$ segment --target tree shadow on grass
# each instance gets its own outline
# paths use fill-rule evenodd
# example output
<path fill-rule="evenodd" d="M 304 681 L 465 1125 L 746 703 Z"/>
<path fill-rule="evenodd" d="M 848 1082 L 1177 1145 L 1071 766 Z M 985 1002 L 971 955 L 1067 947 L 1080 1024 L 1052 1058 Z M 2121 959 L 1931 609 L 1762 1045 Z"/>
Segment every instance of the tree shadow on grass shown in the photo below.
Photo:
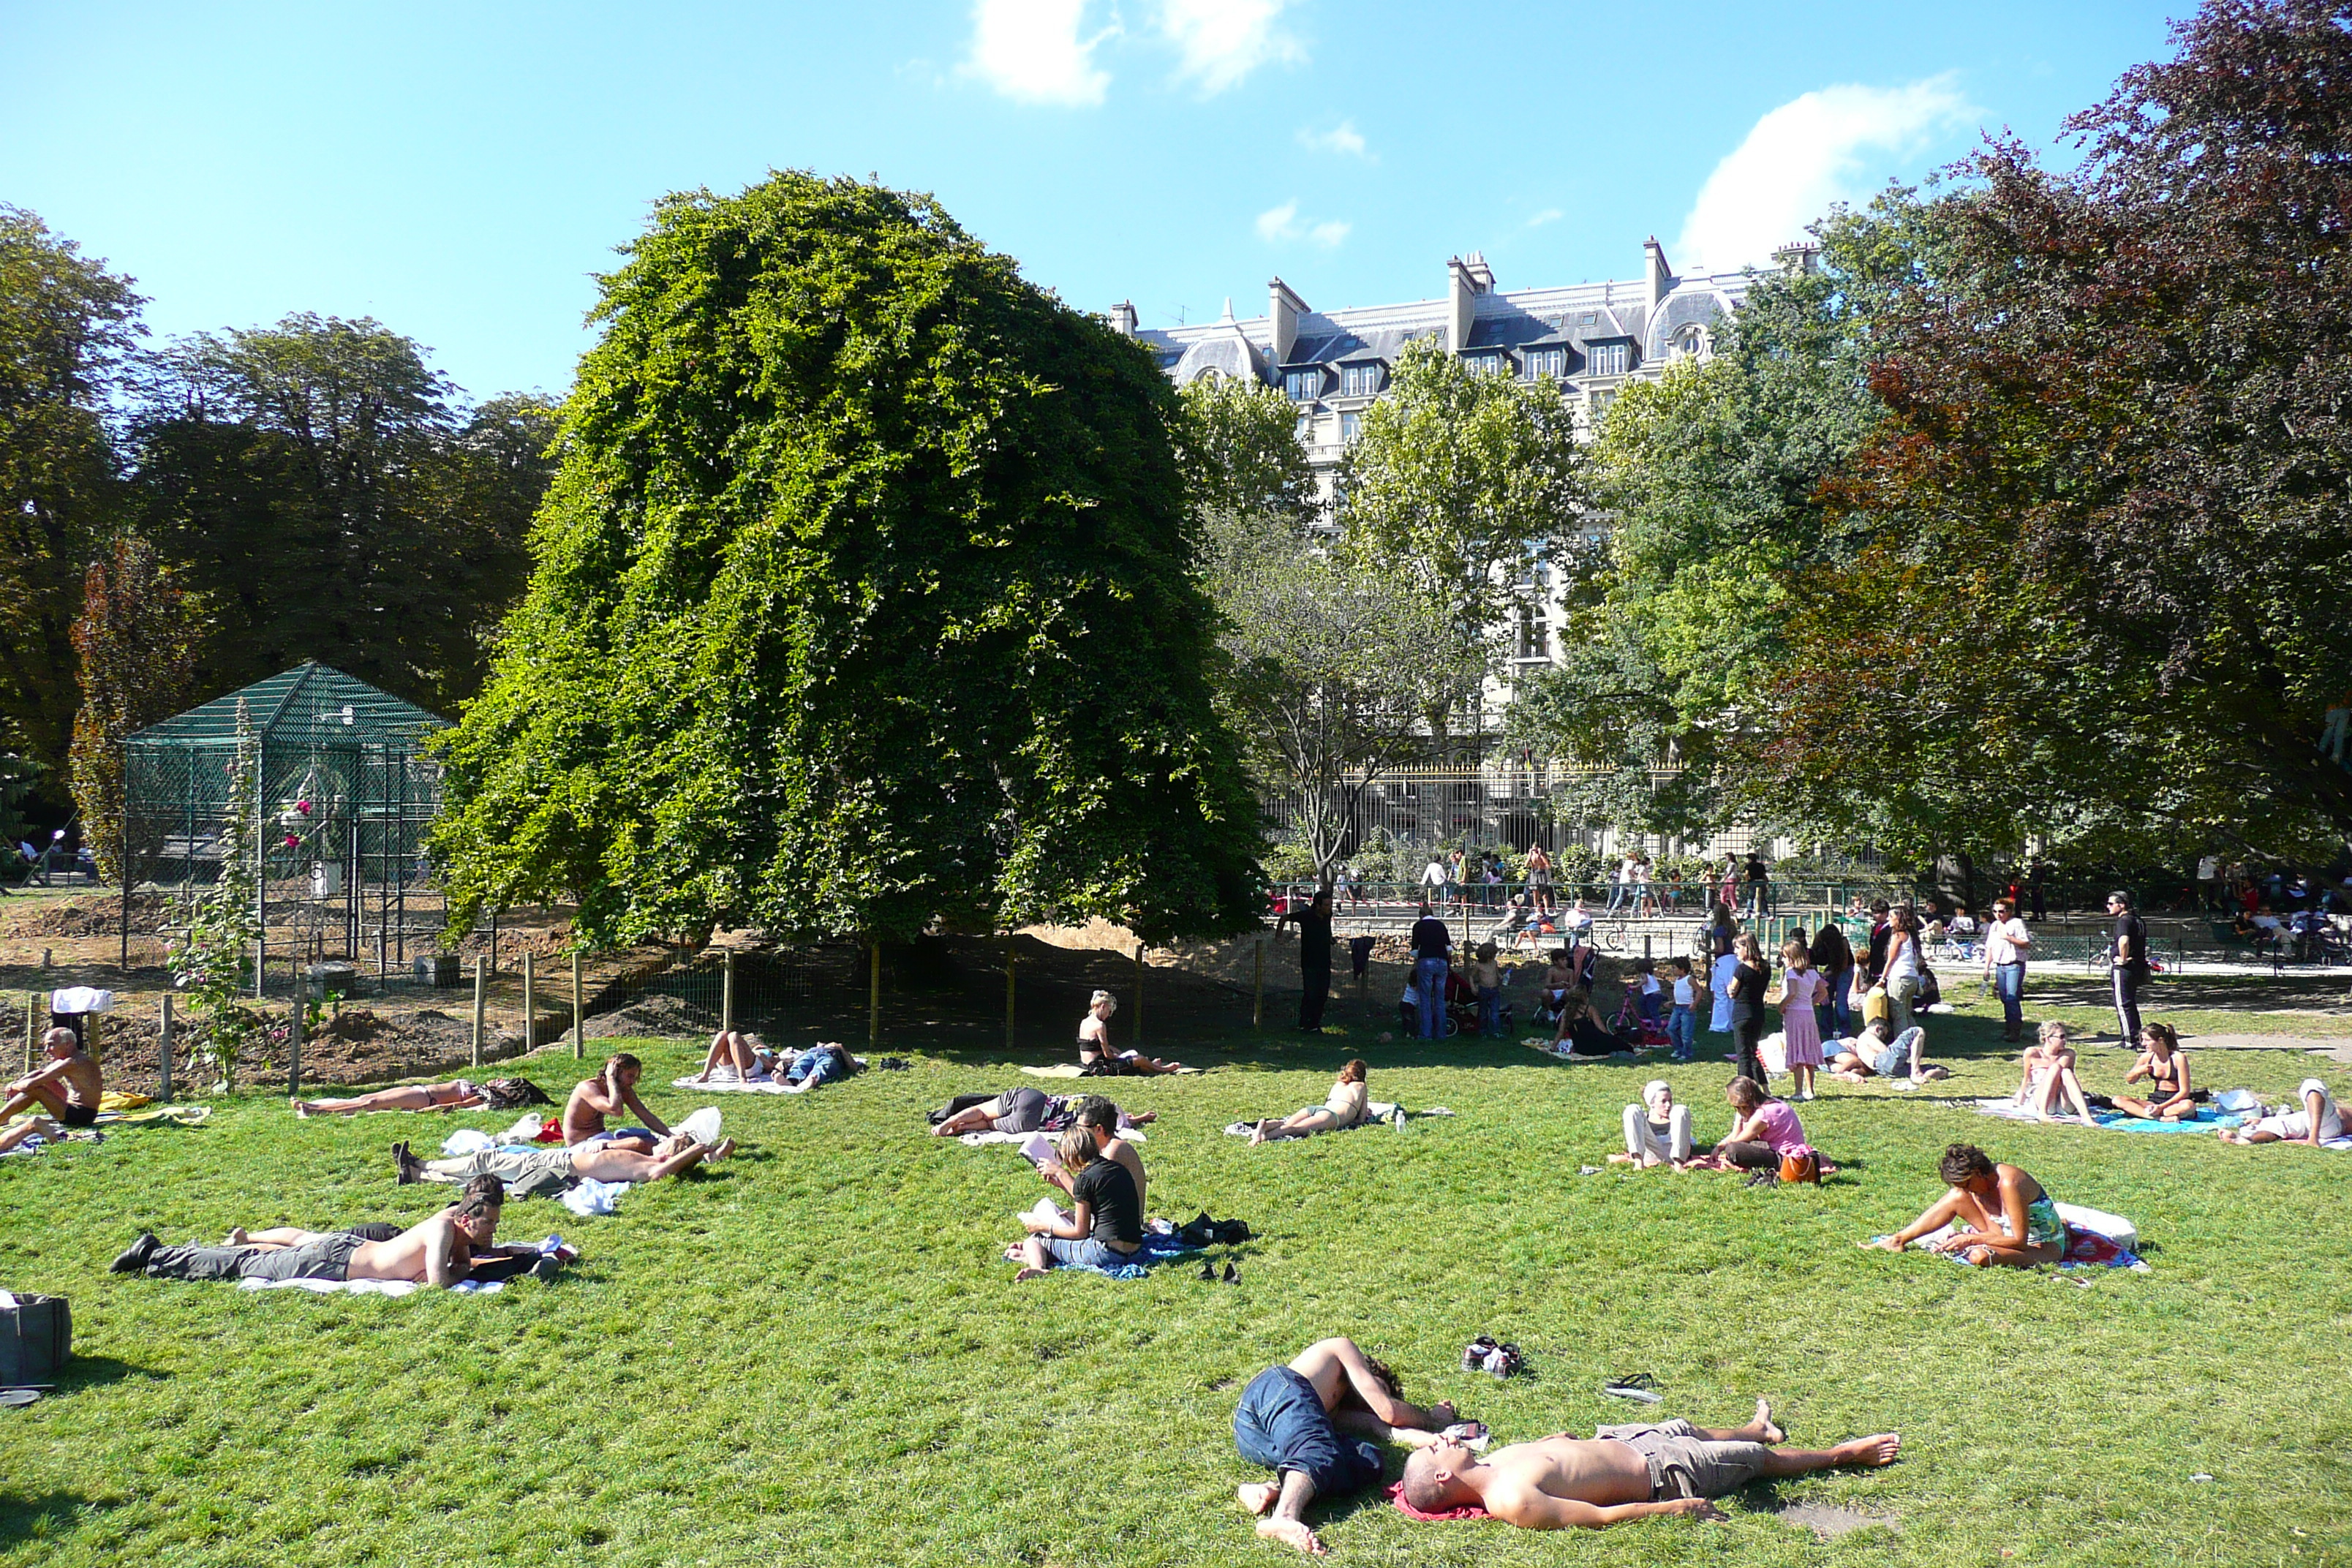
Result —
<path fill-rule="evenodd" d="M 55 1376 L 56 1388 L 52 1391 L 51 1397 L 68 1394 L 85 1389 L 132 1379 L 161 1381 L 173 1374 L 110 1357 L 90 1357 L 76 1354 L 69 1358 Z"/>
<path fill-rule="evenodd" d="M 20 1493 L 13 1489 L 0 1489 L 0 1547 L 35 1539 L 54 1539 L 77 1528 L 85 1510 L 110 1509 L 118 1504 L 68 1492 Z"/>

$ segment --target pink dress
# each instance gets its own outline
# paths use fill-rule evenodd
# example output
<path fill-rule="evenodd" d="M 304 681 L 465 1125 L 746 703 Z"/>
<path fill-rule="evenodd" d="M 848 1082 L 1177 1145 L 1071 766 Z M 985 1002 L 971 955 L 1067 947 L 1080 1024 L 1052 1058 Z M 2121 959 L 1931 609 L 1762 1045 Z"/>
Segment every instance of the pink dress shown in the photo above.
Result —
<path fill-rule="evenodd" d="M 1820 971 L 1790 969 L 1783 972 L 1784 1002 L 1781 1008 L 1787 1065 L 1819 1068 L 1824 1059 L 1814 1005 L 1821 997 L 1824 984 Z"/>

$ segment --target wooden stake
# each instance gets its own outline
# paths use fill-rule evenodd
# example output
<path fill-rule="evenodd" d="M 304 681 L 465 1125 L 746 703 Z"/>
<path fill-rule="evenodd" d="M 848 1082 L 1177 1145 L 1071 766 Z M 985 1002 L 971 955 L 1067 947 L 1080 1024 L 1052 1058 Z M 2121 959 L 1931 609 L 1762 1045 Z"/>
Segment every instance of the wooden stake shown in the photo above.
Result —
<path fill-rule="evenodd" d="M 474 965 L 474 994 L 471 1026 L 471 1060 L 474 1068 L 482 1066 L 483 1037 L 486 997 L 487 968 L 485 956 L 478 952 Z"/>
<path fill-rule="evenodd" d="M 1134 1048 L 1139 1050 L 1143 1043 L 1143 1024 L 1144 974 L 1146 964 L 1146 947 L 1139 942 L 1135 958 L 1136 973 L 1133 1028 Z"/>
<path fill-rule="evenodd" d="M 1253 1029 L 1263 1029 L 1264 983 L 1266 940 L 1262 934 L 1254 947 L 1254 981 Z"/>
<path fill-rule="evenodd" d="M 1009 943 L 1005 954 L 1005 1048 L 1009 1054 L 1015 1049 L 1015 954 Z"/>
<path fill-rule="evenodd" d="M 161 996 L 159 1032 L 159 1099 L 167 1101 L 173 1097 L 173 996 L 167 991 Z"/>
<path fill-rule="evenodd" d="M 299 965 L 295 968 L 289 1043 L 288 1091 L 289 1098 L 299 1097 L 300 1086 L 300 1056 L 307 1021 L 306 1014 L 308 977 Z"/>
<path fill-rule="evenodd" d="M 721 1031 L 731 1034 L 735 1028 L 736 1010 L 735 988 L 736 984 L 736 973 L 735 953 L 730 948 L 723 955 L 723 964 L 721 1010 Z"/>
<path fill-rule="evenodd" d="M 28 1074 L 33 1070 L 37 1028 L 36 1012 L 39 997 L 39 993 L 26 993 L 25 1044 L 23 1071 Z"/>
<path fill-rule="evenodd" d="M 584 1031 L 583 1015 L 582 956 L 576 950 L 571 955 L 572 1000 L 573 1054 L 576 1061 L 583 1058 L 584 1048 Z"/>
<path fill-rule="evenodd" d="M 527 1052 L 535 1047 L 535 954 L 531 949 L 526 948 L 522 963 L 522 982 L 523 1009 L 525 1016 L 525 1047 Z"/>
<path fill-rule="evenodd" d="M 869 1047 L 878 1046 L 879 1004 L 881 986 L 881 946 L 877 941 L 870 947 L 869 1012 Z"/>

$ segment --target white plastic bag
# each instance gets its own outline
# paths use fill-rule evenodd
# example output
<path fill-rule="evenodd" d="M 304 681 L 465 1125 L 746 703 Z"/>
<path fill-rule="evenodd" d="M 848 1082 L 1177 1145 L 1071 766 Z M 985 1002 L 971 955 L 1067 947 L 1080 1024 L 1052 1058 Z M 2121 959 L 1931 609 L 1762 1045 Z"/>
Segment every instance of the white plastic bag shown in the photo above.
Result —
<path fill-rule="evenodd" d="M 459 1158 L 495 1147 L 495 1141 L 487 1133 L 472 1129 L 461 1129 L 447 1136 L 441 1147 L 444 1157 Z M 531 1131 L 537 1131 L 535 1122 Z"/>
<path fill-rule="evenodd" d="M 694 1112 L 677 1127 L 677 1131 L 685 1134 L 704 1144 L 715 1144 L 719 1141 L 722 1118 L 719 1110 L 714 1107 L 704 1107 Z"/>

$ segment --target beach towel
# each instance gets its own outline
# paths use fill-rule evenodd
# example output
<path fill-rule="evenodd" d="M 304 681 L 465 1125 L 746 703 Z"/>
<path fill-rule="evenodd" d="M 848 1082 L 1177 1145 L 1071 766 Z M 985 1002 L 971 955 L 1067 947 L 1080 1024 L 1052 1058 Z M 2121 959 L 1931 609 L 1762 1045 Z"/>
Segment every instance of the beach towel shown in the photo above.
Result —
<path fill-rule="evenodd" d="M 747 1079 L 740 1078 L 731 1066 L 714 1068 L 708 1080 L 689 1075 L 672 1080 L 672 1086 L 677 1089 L 717 1092 L 745 1092 L 769 1094 L 800 1093 L 801 1089 L 786 1084 L 779 1078 L 756 1077 Z M 797 1052 L 779 1058 L 776 1063 L 779 1072 L 797 1058 Z M 856 1070 L 865 1070 L 869 1065 L 866 1058 L 852 1057 Z"/>
<path fill-rule="evenodd" d="M 142 1109 L 155 1103 L 152 1097 L 131 1091 L 109 1089 L 102 1091 L 98 1108 L 100 1112 L 125 1112 Z"/>
<path fill-rule="evenodd" d="M 210 1116 L 210 1107 L 203 1105 L 154 1105 L 150 1103 L 146 1108 L 123 1111 L 100 1110 L 96 1119 L 97 1125 L 114 1127 L 169 1125 L 193 1127 L 204 1124 Z"/>
<path fill-rule="evenodd" d="M 1064 1063 L 1043 1067 L 1023 1065 L 1019 1070 L 1029 1076 L 1050 1079 L 1075 1079 L 1089 1076 L 1085 1068 L 1076 1064 Z M 1176 1069 L 1177 1075 L 1196 1075 L 1206 1069 L 1184 1066 Z M 1141 1075 L 1099 1075 L 1102 1076 L 1168 1076 L 1160 1074 Z"/>
<path fill-rule="evenodd" d="M 2137 1245 L 2137 1233 L 2130 1222 L 2071 1205 L 2055 1204 L 2066 1230 L 2067 1247 L 2055 1268 L 2071 1270 L 2090 1268 L 2119 1268 L 2139 1272 L 2151 1272 L 2149 1266 L 2130 1247 Z M 1910 1249 L 1924 1249 L 1958 1229 L 1956 1221 L 1910 1243 Z M 2128 1237 L 2129 1243 L 2093 1227 L 2103 1223 Z M 1937 1255 L 1962 1266 L 1975 1267 L 1958 1252 Z"/>
<path fill-rule="evenodd" d="M 1053 1272 L 1095 1272 L 1115 1280 L 1129 1281 L 1145 1279 L 1155 1266 L 1198 1258 L 1203 1249 L 1188 1245 L 1173 1237 L 1148 1233 L 1132 1260 L 1114 1267 L 1055 1264 Z M 1016 1263 L 1024 1261 L 1021 1247 L 1016 1245 L 1006 1248 L 1004 1260 Z"/>
<path fill-rule="evenodd" d="M 418 1281 L 364 1279 L 341 1281 L 310 1279 L 244 1279 L 238 1281 L 237 1289 L 250 1291 L 296 1288 L 316 1294 L 378 1295 L 392 1298 L 404 1297 L 425 1288 Z M 505 1281 L 480 1282 L 467 1279 L 447 1288 L 454 1292 L 467 1294 L 496 1293 L 504 1288 Z"/>
<path fill-rule="evenodd" d="M 967 1146 L 977 1147 L 1003 1143 L 1024 1145 L 1034 1140 L 1044 1139 L 1047 1145 L 1047 1152 L 1050 1158 L 1052 1137 L 1041 1131 L 1025 1133 L 1010 1133 L 989 1130 L 958 1135 L 958 1142 Z M 1118 1135 L 1122 1141 L 1137 1144 L 1148 1142 L 1146 1131 L 1142 1128 L 1122 1127 Z"/>
<path fill-rule="evenodd" d="M 1434 1512 L 1417 1510 L 1405 1500 L 1403 1482 L 1398 1481 L 1387 1488 L 1387 1493 L 1397 1510 L 1411 1520 L 1427 1522 L 1486 1520 L 1493 1517 L 1482 1506 L 1472 1504 Z"/>

